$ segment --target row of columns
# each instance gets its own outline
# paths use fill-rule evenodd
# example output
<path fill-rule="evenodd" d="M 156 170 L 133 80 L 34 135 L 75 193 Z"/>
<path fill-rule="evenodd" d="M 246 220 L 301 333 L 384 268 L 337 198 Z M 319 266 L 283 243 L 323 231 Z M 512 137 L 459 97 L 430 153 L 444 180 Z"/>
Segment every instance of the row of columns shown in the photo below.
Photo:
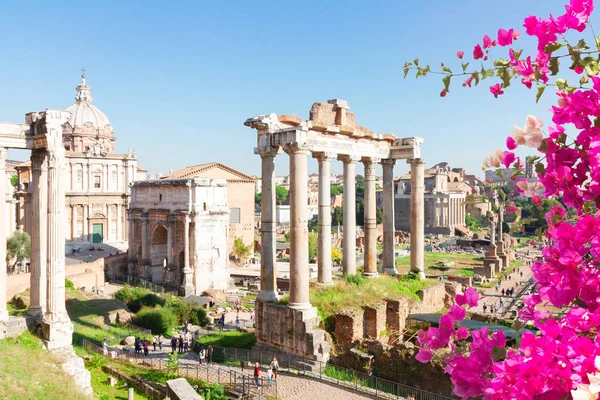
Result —
<path fill-rule="evenodd" d="M 394 239 L 395 232 L 394 205 L 393 159 L 380 160 L 369 157 L 360 158 L 348 155 L 340 155 L 336 158 L 344 163 L 343 225 L 343 271 L 344 275 L 356 273 L 356 209 L 355 186 L 356 172 L 355 163 L 360 160 L 364 166 L 364 212 L 365 218 L 364 229 L 365 235 L 364 276 L 373 277 L 378 274 L 377 260 L 376 201 L 375 169 L 378 162 L 383 165 L 384 217 L 384 248 L 382 272 L 395 274 Z M 308 226 L 307 188 L 308 184 L 308 148 L 297 143 L 283 145 L 283 150 L 290 156 L 290 298 L 289 307 L 299 309 L 310 308 L 309 293 Z M 280 149 L 273 147 L 260 152 L 262 164 L 261 241 L 261 292 L 259 298 L 264 301 L 275 301 L 277 297 L 275 248 L 276 243 L 275 172 L 275 158 Z M 336 157 L 334 153 L 316 152 L 312 156 L 318 160 L 319 172 L 318 282 L 325 285 L 332 284 L 330 183 L 331 163 Z M 411 166 L 411 269 L 423 277 L 424 237 L 424 159 L 413 159 L 408 161 Z"/>

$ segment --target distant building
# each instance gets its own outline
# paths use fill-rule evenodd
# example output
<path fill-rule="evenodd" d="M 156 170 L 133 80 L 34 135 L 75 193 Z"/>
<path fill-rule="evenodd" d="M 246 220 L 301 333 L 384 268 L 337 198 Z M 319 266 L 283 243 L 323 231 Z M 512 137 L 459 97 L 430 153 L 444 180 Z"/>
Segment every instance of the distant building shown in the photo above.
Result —
<path fill-rule="evenodd" d="M 178 179 L 201 178 L 224 179 L 227 181 L 227 195 L 229 211 L 229 252 L 232 251 L 234 242 L 237 237 L 241 237 L 245 245 L 249 245 L 254 243 L 254 215 L 255 187 L 256 183 L 254 178 L 218 162 L 209 163 L 186 167 L 172 172 L 161 177 L 161 179 Z"/>

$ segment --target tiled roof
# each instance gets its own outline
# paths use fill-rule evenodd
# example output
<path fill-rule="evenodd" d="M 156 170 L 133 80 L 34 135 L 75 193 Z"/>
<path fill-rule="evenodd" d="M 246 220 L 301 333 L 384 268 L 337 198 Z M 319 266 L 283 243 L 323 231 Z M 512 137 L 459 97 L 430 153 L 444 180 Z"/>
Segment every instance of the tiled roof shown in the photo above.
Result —
<path fill-rule="evenodd" d="M 250 181 L 254 182 L 256 179 L 248 175 L 242 173 L 232 168 L 218 162 L 212 162 L 210 163 L 201 164 L 193 166 L 189 166 L 172 172 L 159 178 L 162 179 L 174 179 L 191 178 L 201 173 L 214 168 L 219 168 L 239 177 L 239 180 Z"/>

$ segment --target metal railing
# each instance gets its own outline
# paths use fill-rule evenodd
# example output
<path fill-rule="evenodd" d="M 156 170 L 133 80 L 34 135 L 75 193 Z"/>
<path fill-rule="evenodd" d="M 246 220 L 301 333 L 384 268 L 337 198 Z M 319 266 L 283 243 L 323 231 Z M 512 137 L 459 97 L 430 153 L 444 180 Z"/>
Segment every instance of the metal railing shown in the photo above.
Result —
<path fill-rule="evenodd" d="M 137 277 L 126 275 L 121 276 L 115 276 L 112 281 L 123 283 L 132 286 L 142 287 L 146 289 L 150 290 L 155 293 L 165 293 L 177 296 L 179 291 L 169 289 L 157 284 Z"/>
<path fill-rule="evenodd" d="M 229 369 L 222 368 L 211 364 L 200 364 L 194 360 L 185 359 L 177 361 L 177 368 L 173 368 L 172 363 L 163 357 L 146 356 L 111 347 L 104 348 L 84 339 L 83 342 L 83 347 L 92 352 L 105 355 L 124 363 L 135 365 L 159 371 L 172 372 L 180 376 L 199 380 L 203 380 L 210 383 L 218 383 L 228 388 L 241 394 L 245 397 L 273 398 L 277 398 L 277 382 L 273 379 L 270 383 L 268 378 L 263 376 L 259 377 L 257 382 L 255 378 L 248 373 L 239 372 Z"/>
<path fill-rule="evenodd" d="M 279 367 L 279 372 L 285 372 L 290 374 L 307 376 L 359 392 L 365 393 L 379 398 L 396 399 L 411 397 L 417 400 L 450 400 L 454 398 L 411 387 L 406 385 L 356 371 L 337 366 L 330 363 L 325 363 L 299 356 L 280 352 L 273 352 L 213 346 L 212 361 L 220 363 L 238 363 L 242 371 L 257 362 L 264 368 L 268 368 L 273 358 L 277 356 Z"/>

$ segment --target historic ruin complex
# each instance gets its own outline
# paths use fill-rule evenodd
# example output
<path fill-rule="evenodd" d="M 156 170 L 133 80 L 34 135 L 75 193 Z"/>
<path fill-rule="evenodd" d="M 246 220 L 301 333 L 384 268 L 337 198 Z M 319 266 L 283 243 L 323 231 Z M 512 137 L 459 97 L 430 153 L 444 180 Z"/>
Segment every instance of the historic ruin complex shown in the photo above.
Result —
<path fill-rule="evenodd" d="M 166 179 L 135 182 L 132 186 L 132 199 L 129 212 L 129 237 L 128 276 L 135 276 L 170 287 L 178 289 L 183 296 L 198 295 L 209 289 L 228 289 L 229 275 L 227 266 L 229 209 L 227 203 L 227 183 L 224 179 L 190 178 L 188 179 Z"/>
<path fill-rule="evenodd" d="M 258 299 L 256 316 L 257 342 L 317 359 L 327 359 L 329 348 L 322 330 L 317 329 L 319 322 L 316 308 L 311 306 L 309 296 L 308 239 L 308 177 L 307 164 L 309 155 L 317 159 L 319 167 L 319 208 L 318 283 L 332 284 L 330 190 L 330 166 L 332 160 L 340 160 L 344 166 L 344 187 L 355 187 L 356 162 L 364 164 L 365 199 L 365 235 L 364 276 L 375 277 L 378 273 L 376 239 L 376 202 L 375 165 L 380 162 L 383 167 L 383 221 L 384 227 L 382 272 L 395 274 L 394 255 L 394 192 L 393 167 L 397 160 L 406 160 L 411 166 L 411 207 L 410 220 L 411 270 L 424 278 L 424 170 L 425 160 L 421 158 L 422 139 L 416 137 L 400 139 L 392 134 L 377 134 L 358 124 L 346 101 L 335 98 L 326 103 L 313 103 L 308 121 L 289 115 L 263 115 L 248 119 L 244 124 L 258 131 L 256 152 L 262 159 L 261 274 L 261 291 Z M 270 304 L 277 300 L 275 258 L 276 225 L 275 204 L 275 157 L 283 152 L 288 153 L 290 164 L 290 300 L 286 307 Z M 343 237 L 343 270 L 345 274 L 356 274 L 355 219 L 356 212 L 354 191 L 350 190 L 344 194 Z"/>

